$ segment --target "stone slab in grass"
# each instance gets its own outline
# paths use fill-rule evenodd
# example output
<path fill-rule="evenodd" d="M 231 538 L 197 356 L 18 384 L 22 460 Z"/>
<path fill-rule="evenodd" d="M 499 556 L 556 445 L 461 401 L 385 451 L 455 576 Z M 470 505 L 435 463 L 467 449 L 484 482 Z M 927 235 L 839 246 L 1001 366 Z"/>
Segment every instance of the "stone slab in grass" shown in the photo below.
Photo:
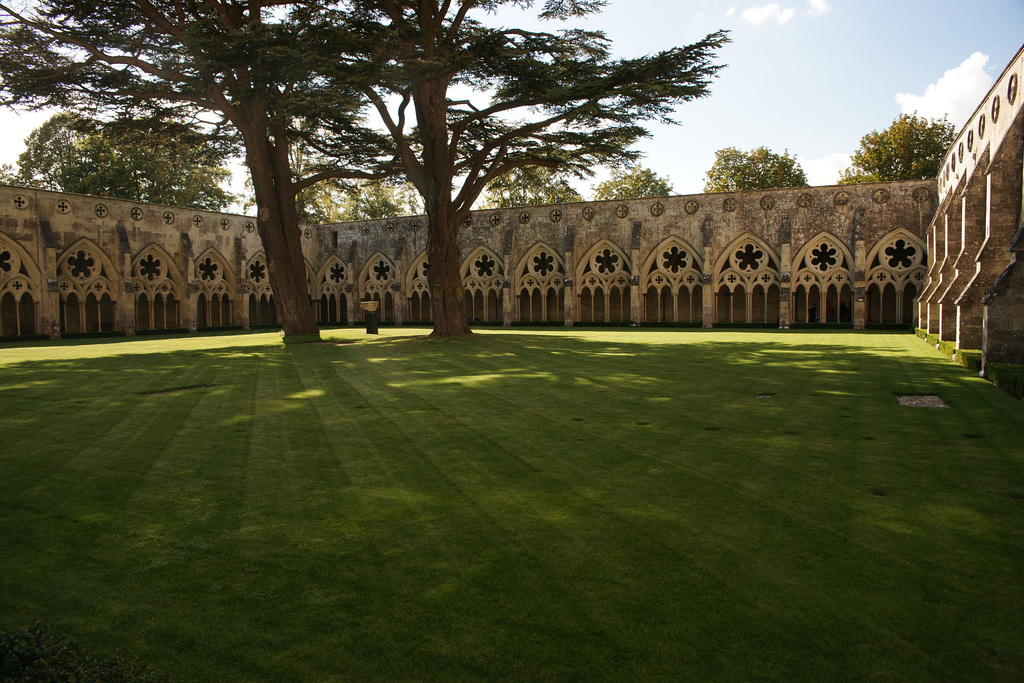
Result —
<path fill-rule="evenodd" d="M 948 405 L 944 403 L 940 397 L 936 395 L 899 395 L 898 399 L 901 406 L 933 408 L 948 408 Z"/>

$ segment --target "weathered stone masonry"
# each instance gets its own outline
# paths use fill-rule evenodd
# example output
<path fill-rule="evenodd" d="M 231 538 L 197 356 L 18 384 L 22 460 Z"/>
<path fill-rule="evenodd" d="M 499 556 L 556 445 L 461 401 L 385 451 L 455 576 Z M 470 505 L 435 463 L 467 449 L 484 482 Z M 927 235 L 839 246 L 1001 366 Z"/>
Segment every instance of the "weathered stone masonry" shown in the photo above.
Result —
<path fill-rule="evenodd" d="M 1024 72 L 1024 48 L 1011 61 L 948 151 L 938 181 L 939 206 L 927 235 L 929 250 L 934 256 L 920 305 L 920 326 L 963 349 L 982 349 L 984 362 L 1024 363 L 1024 267 L 1020 263 L 1024 245 L 1021 197 L 1024 168 L 1024 109 L 1019 91 Z"/>
<path fill-rule="evenodd" d="M 912 322 L 928 263 L 924 237 L 936 206 L 935 182 L 919 181 L 686 196 L 616 202 L 599 202 L 475 212 L 461 233 L 464 281 L 473 321 L 503 324 L 538 322 L 565 324 L 601 322 L 766 323 L 787 327 L 791 322 Z M 0 186 L 0 309 L 4 335 L 124 331 L 274 324 L 276 316 L 264 257 L 253 218 Z M 382 321 L 401 324 L 429 322 L 423 217 L 303 227 L 311 303 L 323 323 L 350 324 L 361 318 L 360 299 L 380 300 Z"/>

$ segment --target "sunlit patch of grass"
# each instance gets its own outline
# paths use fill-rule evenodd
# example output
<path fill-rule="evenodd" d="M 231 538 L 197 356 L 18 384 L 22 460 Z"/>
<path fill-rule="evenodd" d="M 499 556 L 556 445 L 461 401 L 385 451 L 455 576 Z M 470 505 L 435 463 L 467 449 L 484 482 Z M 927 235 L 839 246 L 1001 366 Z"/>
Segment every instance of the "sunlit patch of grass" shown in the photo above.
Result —
<path fill-rule="evenodd" d="M 279 333 L 23 345 L 0 350 L 0 630 L 44 621 L 99 650 L 116 650 L 183 680 L 450 680 L 454 679 L 773 680 L 1021 680 L 1024 672 L 1024 405 L 947 360 L 912 335 L 715 330 L 486 329 L 467 339 L 430 339 L 420 330 L 384 329 L 375 337 L 357 329 L 328 330 L 323 344 L 283 346 Z M 939 395 L 950 407 L 942 411 L 896 406 L 894 394 Z"/>

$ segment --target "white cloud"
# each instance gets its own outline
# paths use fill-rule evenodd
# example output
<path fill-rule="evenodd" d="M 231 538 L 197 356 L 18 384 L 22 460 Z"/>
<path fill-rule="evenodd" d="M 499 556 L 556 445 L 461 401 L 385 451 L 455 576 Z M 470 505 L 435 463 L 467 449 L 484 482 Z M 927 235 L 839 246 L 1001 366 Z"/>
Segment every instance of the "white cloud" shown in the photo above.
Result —
<path fill-rule="evenodd" d="M 809 0 L 809 5 L 808 14 L 815 16 L 827 13 L 831 11 L 831 7 L 826 0 Z"/>
<path fill-rule="evenodd" d="M 850 154 L 844 153 L 834 153 L 823 158 L 806 160 L 801 159 L 800 164 L 807 176 L 808 183 L 813 186 L 824 185 L 832 185 L 836 184 L 839 174 L 850 166 L 851 160 Z"/>
<path fill-rule="evenodd" d="M 900 105 L 903 113 L 910 114 L 916 112 L 921 116 L 929 118 L 942 118 L 945 114 L 959 128 L 964 124 L 992 85 L 993 79 L 984 69 L 990 57 L 979 52 L 975 52 L 958 66 L 945 72 L 938 81 L 926 87 L 923 96 L 910 93 L 899 93 L 894 97 Z"/>
<path fill-rule="evenodd" d="M 758 25 L 766 21 L 773 20 L 778 24 L 784 24 L 793 18 L 796 13 L 796 8 L 790 8 L 782 9 L 778 3 L 772 3 L 761 7 L 754 7 L 744 10 L 741 15 L 743 19 L 755 25 Z"/>
<path fill-rule="evenodd" d="M 736 11 L 736 10 L 735 6 L 733 6 L 728 9 L 726 13 L 726 17 L 731 17 L 735 15 Z"/>

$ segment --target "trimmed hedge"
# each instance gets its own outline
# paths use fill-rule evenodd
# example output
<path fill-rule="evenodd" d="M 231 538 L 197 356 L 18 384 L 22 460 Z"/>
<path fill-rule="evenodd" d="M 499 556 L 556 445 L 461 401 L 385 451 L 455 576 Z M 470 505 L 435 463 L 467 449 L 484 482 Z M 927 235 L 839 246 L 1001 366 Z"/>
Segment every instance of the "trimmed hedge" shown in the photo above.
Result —
<path fill-rule="evenodd" d="M 867 323 L 864 329 L 873 330 L 896 331 L 905 331 L 910 332 L 913 328 L 911 324 L 903 323 Z"/>
<path fill-rule="evenodd" d="M 87 652 L 72 638 L 37 624 L 11 633 L 0 633 L 0 683 L 14 682 L 51 683 L 70 681 L 78 683 L 154 683 L 168 680 L 150 669 L 119 657 L 111 658 L 102 658 Z"/>
<path fill-rule="evenodd" d="M 978 350 L 965 350 L 959 349 L 955 351 L 955 359 L 957 363 L 977 374 L 981 372 L 982 356 L 982 351 Z"/>
<path fill-rule="evenodd" d="M 985 367 L 985 377 L 998 387 L 1002 388 L 1013 396 L 1019 399 L 1024 399 L 1024 365 L 987 363 Z"/>

